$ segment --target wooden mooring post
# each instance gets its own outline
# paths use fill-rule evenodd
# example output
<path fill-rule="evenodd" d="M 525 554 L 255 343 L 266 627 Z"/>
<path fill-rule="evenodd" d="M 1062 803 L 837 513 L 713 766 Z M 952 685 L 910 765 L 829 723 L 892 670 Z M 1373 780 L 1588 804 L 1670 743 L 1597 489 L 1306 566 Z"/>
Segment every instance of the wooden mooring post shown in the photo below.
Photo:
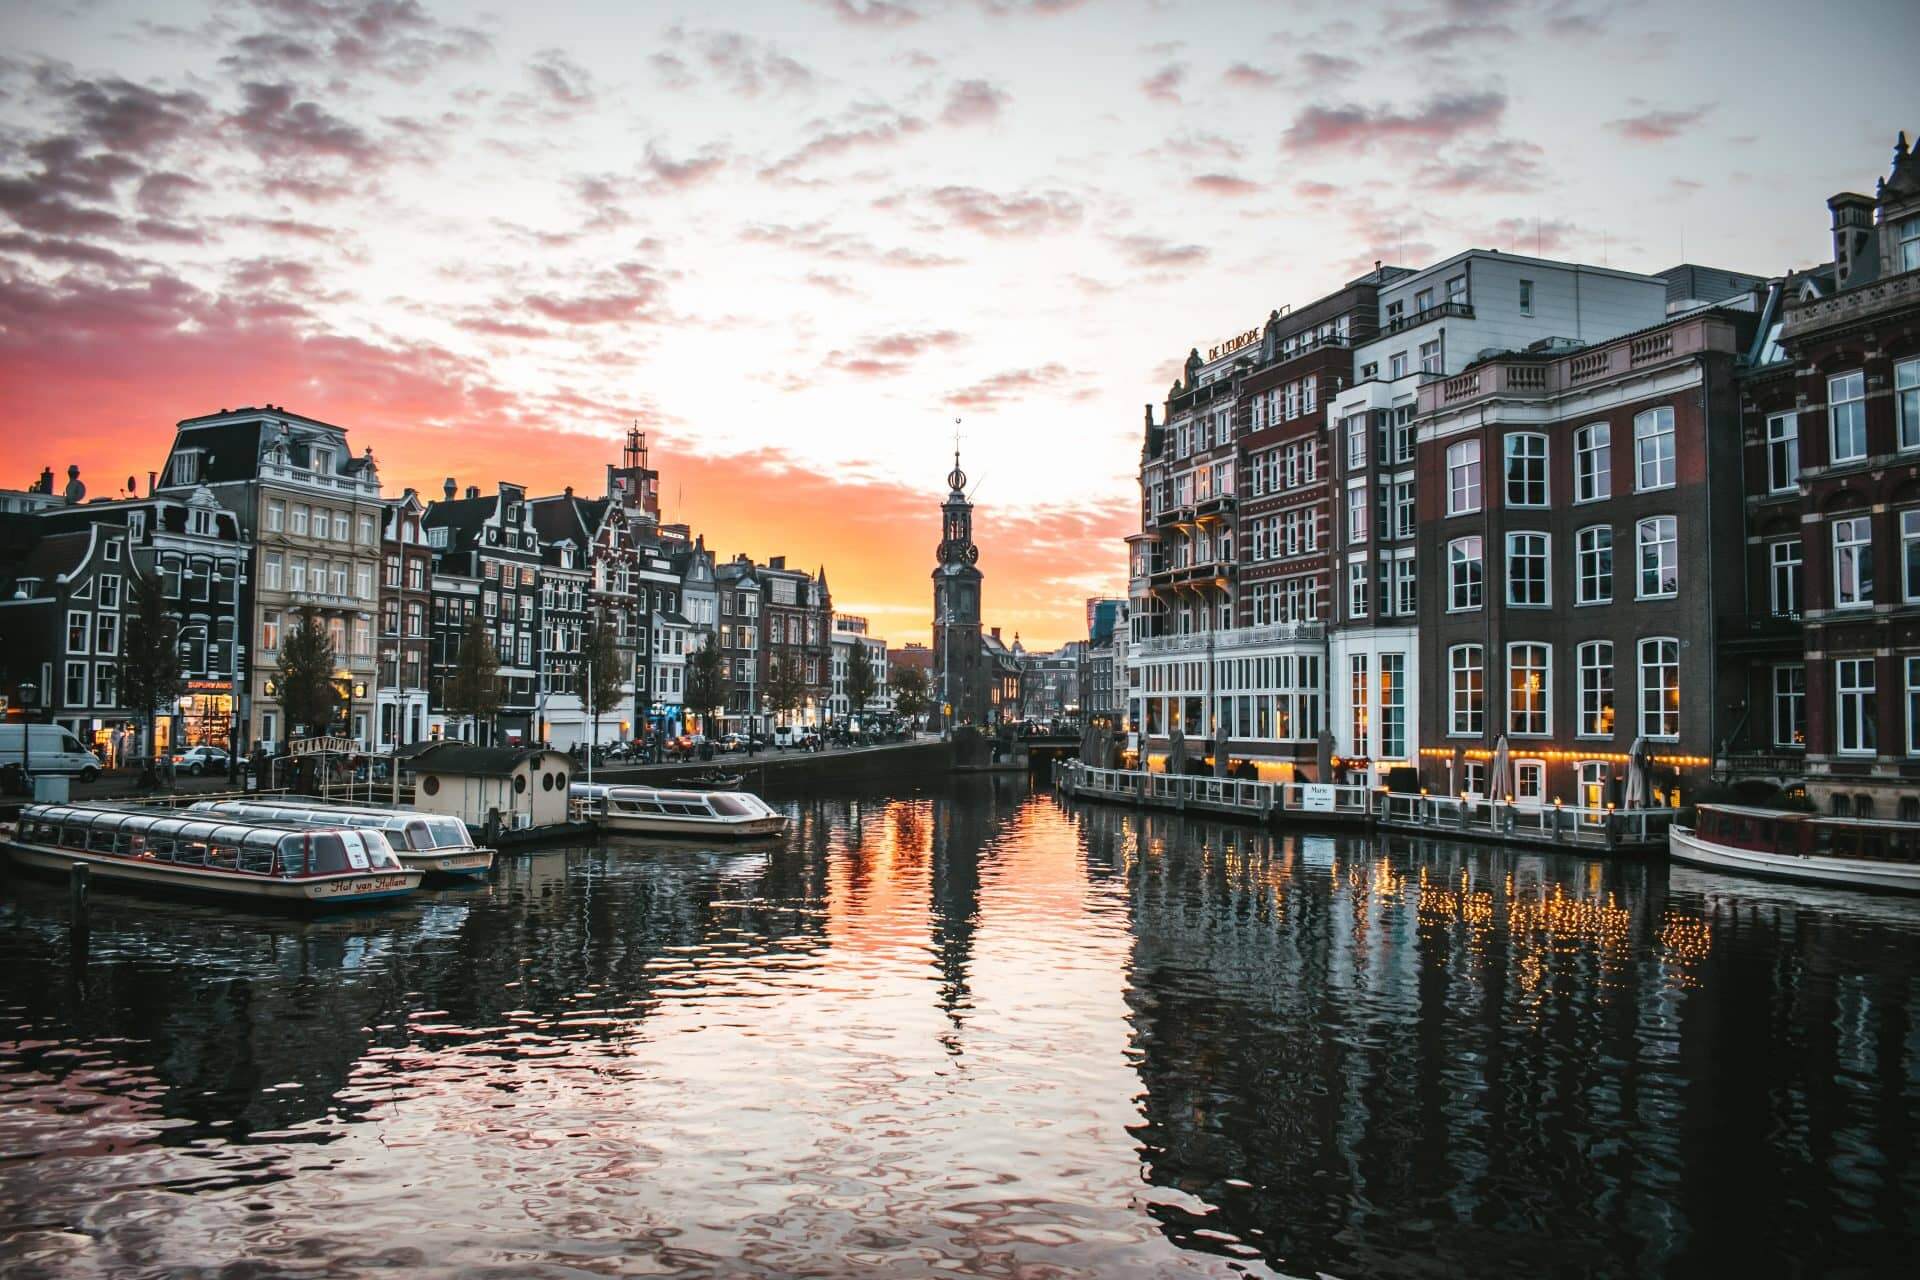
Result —
<path fill-rule="evenodd" d="M 77 963 L 85 963 L 90 941 L 90 924 L 88 902 L 90 883 L 90 867 L 81 861 L 70 864 L 70 946 L 73 960 Z"/>

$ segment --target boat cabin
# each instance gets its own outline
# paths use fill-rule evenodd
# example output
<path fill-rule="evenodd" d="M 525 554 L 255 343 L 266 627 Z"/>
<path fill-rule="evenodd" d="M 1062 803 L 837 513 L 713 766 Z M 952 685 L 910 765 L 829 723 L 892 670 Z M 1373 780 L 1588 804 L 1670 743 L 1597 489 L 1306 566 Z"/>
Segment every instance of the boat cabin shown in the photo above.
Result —
<path fill-rule="evenodd" d="M 1696 811 L 1695 834 L 1702 840 L 1728 848 L 1788 856 L 1842 858 L 1909 863 L 1920 862 L 1920 824 L 1857 818 L 1824 817 L 1811 814 L 1727 805 L 1699 805 Z"/>
<path fill-rule="evenodd" d="M 213 869 L 263 877 L 298 878 L 354 871 L 402 869 L 383 833 L 377 830 L 303 829 L 232 823 L 213 818 L 142 809 L 95 806 L 36 805 L 23 809 L 16 839 L 25 844 L 170 865 Z"/>
<path fill-rule="evenodd" d="M 457 742 L 441 741 L 399 751 L 403 769 L 413 771 L 415 783 L 414 808 L 425 813 L 449 814 L 462 820 L 472 830 L 482 830 L 496 814 L 501 828 L 511 830 L 563 824 L 569 820 L 569 792 L 574 764 L 566 754 L 545 748 L 492 748 Z"/>
<path fill-rule="evenodd" d="M 416 852 L 475 849 L 463 821 L 444 815 L 411 813 L 402 811 L 346 807 L 289 799 L 199 801 L 191 806 L 189 812 L 225 815 L 241 820 L 295 828 L 317 826 L 381 830 L 395 848 Z"/>

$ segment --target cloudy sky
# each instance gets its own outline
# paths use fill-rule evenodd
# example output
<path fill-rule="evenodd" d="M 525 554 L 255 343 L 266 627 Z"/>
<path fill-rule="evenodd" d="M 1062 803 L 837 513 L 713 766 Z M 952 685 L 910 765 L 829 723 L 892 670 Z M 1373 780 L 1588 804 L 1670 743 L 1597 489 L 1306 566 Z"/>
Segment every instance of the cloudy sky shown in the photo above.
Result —
<path fill-rule="evenodd" d="M 989 620 L 1046 646 L 1085 632 L 1081 597 L 1121 589 L 1143 403 L 1162 398 L 1186 350 L 1256 325 L 1273 306 L 1309 301 L 1381 259 L 1413 265 L 1471 246 L 1542 252 L 1649 271 L 1683 260 L 1771 273 L 1824 256 L 1827 196 L 1884 174 L 1895 129 L 1920 126 L 1909 60 L 1918 22 L 1908 3 L 1770 4 L 1467 0 L 1379 8 L 1350 0 L 1232 5 L 1164 0 L 820 0 L 816 3 L 466 5 L 438 0 L 234 0 L 209 6 L 79 0 L 46 6 L 11 2 L 0 63 L 0 485 L 77 461 L 100 495 L 159 465 L 177 418 L 266 401 L 339 423 L 376 452 L 389 491 L 499 480 L 597 492 L 620 435 L 635 418 L 652 433 L 668 519 L 690 520 L 717 550 L 827 564 L 839 609 L 866 613 L 896 642 L 925 636 L 937 513 L 957 419 L 978 502 Z"/>

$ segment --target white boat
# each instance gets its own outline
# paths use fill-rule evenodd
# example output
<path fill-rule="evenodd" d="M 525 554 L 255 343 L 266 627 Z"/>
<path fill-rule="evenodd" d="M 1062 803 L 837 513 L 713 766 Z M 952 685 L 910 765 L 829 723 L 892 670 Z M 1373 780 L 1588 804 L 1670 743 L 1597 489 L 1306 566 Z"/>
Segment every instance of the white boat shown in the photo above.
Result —
<path fill-rule="evenodd" d="M 788 819 L 751 792 L 672 790 L 633 785 L 574 783 L 569 792 L 588 817 L 605 830 L 648 835 L 693 835 L 723 838 L 752 838 L 778 835 L 785 831 Z"/>
<path fill-rule="evenodd" d="M 458 817 L 368 806 L 340 805 L 291 797 L 260 798 L 195 802 L 188 811 L 224 815 L 241 821 L 291 827 L 324 826 L 381 829 L 402 865 L 436 878 L 472 879 L 486 876 L 494 861 L 494 850 L 474 845 L 463 822 Z"/>
<path fill-rule="evenodd" d="M 1674 860 L 1692 865 L 1761 876 L 1848 887 L 1920 893 L 1920 823 L 1823 816 L 1731 805 L 1699 805 L 1694 827 L 1672 826 L 1669 832 L 1669 852 Z"/>
<path fill-rule="evenodd" d="M 381 830 L 338 827 L 293 829 L 227 821 L 216 815 L 195 815 L 126 805 L 27 805 L 4 843 L 9 858 L 21 868 L 64 876 L 76 862 L 87 865 L 91 879 L 104 886 L 145 893 L 197 896 L 255 908 L 335 909 L 360 906 L 409 894 L 420 884 L 421 873 L 401 865 Z"/>

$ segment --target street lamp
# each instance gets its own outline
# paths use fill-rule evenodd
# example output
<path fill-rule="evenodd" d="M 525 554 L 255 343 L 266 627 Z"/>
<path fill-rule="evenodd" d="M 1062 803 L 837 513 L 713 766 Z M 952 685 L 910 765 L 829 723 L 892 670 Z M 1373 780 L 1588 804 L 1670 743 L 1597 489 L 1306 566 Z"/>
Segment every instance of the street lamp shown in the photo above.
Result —
<path fill-rule="evenodd" d="M 24 683 L 19 686 L 19 693 L 22 710 L 22 743 L 23 747 L 22 774 L 23 781 L 31 785 L 30 753 L 31 741 L 32 714 L 38 703 L 40 690 L 36 684 Z"/>

